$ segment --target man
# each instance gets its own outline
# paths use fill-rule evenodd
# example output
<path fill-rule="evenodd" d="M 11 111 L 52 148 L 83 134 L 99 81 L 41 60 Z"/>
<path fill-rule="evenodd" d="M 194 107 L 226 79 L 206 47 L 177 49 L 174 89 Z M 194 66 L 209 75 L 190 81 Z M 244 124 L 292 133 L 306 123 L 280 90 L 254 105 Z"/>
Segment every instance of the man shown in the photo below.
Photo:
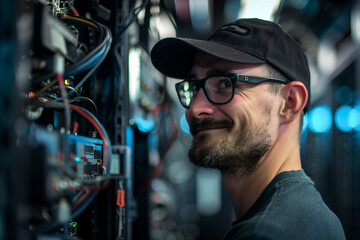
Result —
<path fill-rule="evenodd" d="M 218 169 L 222 172 L 222 182 L 232 198 L 237 220 L 223 239 L 346 239 L 340 222 L 333 212 L 326 206 L 311 180 L 305 174 L 301 167 L 299 142 L 303 115 L 309 108 L 310 98 L 310 75 L 307 59 L 301 48 L 278 24 L 257 19 L 241 19 L 223 26 L 206 41 L 190 39 L 172 38 L 163 39 L 156 44 L 151 52 L 152 62 L 157 69 L 169 77 L 186 79 L 175 86 L 181 103 L 186 109 L 186 116 L 193 138 L 193 143 L 189 153 L 190 160 L 199 166 Z"/>

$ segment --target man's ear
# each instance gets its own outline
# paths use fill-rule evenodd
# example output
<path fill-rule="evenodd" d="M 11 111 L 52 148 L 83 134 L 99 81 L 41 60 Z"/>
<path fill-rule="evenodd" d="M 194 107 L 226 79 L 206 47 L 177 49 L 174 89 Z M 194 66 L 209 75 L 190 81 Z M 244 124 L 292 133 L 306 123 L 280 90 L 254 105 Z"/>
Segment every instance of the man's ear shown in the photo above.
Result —
<path fill-rule="evenodd" d="M 300 115 L 307 103 L 308 97 L 308 93 L 307 89 L 303 83 L 298 81 L 293 81 L 285 85 L 281 90 L 281 94 L 284 99 L 284 103 L 281 110 L 280 114 L 281 118 L 281 122 L 285 123 L 290 122 L 297 118 Z"/>

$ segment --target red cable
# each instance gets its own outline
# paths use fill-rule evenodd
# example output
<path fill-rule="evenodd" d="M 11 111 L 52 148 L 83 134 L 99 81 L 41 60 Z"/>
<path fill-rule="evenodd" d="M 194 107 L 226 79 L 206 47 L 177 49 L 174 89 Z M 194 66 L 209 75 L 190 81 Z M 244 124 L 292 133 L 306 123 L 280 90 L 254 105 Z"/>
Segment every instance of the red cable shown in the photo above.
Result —
<path fill-rule="evenodd" d="M 73 134 L 77 134 L 78 129 L 79 127 L 79 123 L 75 121 L 73 130 Z"/>
<path fill-rule="evenodd" d="M 92 187 L 91 186 L 89 193 L 82 197 L 82 199 L 77 202 L 76 205 L 74 205 L 72 209 L 73 213 L 75 211 L 88 199 L 94 192 L 102 190 L 106 188 L 110 185 L 111 181 L 107 181 L 106 183 L 100 186 Z"/>
<path fill-rule="evenodd" d="M 73 14 L 78 17 L 80 16 L 76 9 L 75 8 L 71 8 Z"/>
<path fill-rule="evenodd" d="M 79 200 L 79 201 L 72 209 L 73 213 L 75 211 L 88 199 L 96 190 L 90 190 L 90 191 L 87 195 L 83 196 L 81 200 Z"/>
<path fill-rule="evenodd" d="M 75 16 L 79 17 L 80 16 L 78 12 L 74 6 L 71 2 L 68 2 L 68 4 L 71 10 L 74 15 Z"/>
<path fill-rule="evenodd" d="M 99 126 L 90 115 L 89 115 L 81 109 L 74 105 L 71 105 L 70 103 L 69 107 L 73 109 L 82 115 L 88 120 L 89 120 L 99 133 L 103 141 L 104 145 L 104 147 L 107 153 L 106 156 L 106 165 L 107 171 L 110 171 L 109 167 L 110 159 L 110 155 L 109 144 L 103 132 Z"/>
<path fill-rule="evenodd" d="M 64 89 L 65 88 L 64 81 L 62 74 L 58 73 L 56 73 L 56 77 L 59 84 L 60 88 Z"/>
<path fill-rule="evenodd" d="M 69 106 L 69 102 L 66 95 L 67 95 L 66 88 L 64 82 L 63 75 L 60 73 L 56 73 L 55 75 L 57 80 L 59 84 L 60 92 L 62 93 L 64 101 L 65 106 Z M 68 120 L 66 123 L 65 123 L 68 130 L 70 127 L 70 116 Z"/>

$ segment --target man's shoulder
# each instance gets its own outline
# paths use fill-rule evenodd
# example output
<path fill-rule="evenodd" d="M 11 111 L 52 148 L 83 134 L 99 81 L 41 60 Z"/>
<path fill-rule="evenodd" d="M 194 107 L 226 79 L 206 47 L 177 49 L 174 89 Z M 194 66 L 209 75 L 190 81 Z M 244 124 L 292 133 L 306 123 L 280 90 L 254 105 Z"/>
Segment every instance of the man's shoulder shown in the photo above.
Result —
<path fill-rule="evenodd" d="M 264 206 L 268 212 L 275 212 L 276 215 L 278 210 L 282 213 L 286 214 L 286 213 L 290 214 L 293 212 L 298 216 L 298 214 L 303 213 L 306 217 L 306 212 L 310 212 L 310 216 L 313 213 L 318 213 L 318 211 L 323 211 L 325 215 L 332 212 L 326 205 L 317 189 L 316 189 L 313 181 L 302 171 L 292 171 L 284 173 L 281 177 L 274 181 L 275 182 L 272 187 L 271 194 L 267 194 L 265 197 L 267 202 Z M 287 210 L 284 212 L 285 208 Z"/>
<path fill-rule="evenodd" d="M 270 191 L 261 198 L 260 203 L 253 207 L 251 216 L 237 222 L 228 233 L 226 240 L 231 239 L 345 239 L 343 230 L 340 221 L 332 211 L 327 206 L 322 199 L 319 193 L 315 188 L 312 181 L 306 177 L 293 177 L 283 177 L 277 180 Z"/>
<path fill-rule="evenodd" d="M 243 239 L 252 240 L 275 240 L 287 239 L 300 240 L 307 239 L 305 240 L 332 239 L 336 239 L 341 240 L 346 239 L 342 228 L 340 222 L 337 222 L 329 224 L 327 223 L 323 224 L 313 219 L 299 216 L 299 218 L 293 218 L 291 221 L 285 213 L 277 216 L 263 216 L 260 214 L 250 219 L 236 224 L 229 230 L 224 239 L 225 240 L 245 240 Z M 282 212 L 286 212 L 285 208 Z M 327 221 L 324 218 L 323 221 Z"/>
<path fill-rule="evenodd" d="M 266 207 L 259 212 L 253 219 L 254 226 L 256 231 L 262 230 L 266 232 L 271 229 L 275 229 L 281 234 L 294 234 L 291 239 L 345 239 L 343 229 L 339 219 L 327 205 L 315 187 L 313 181 L 305 175 L 301 177 L 290 178 L 282 182 L 278 183 L 277 189 Z M 278 236 L 280 240 L 284 236 Z"/>
<path fill-rule="evenodd" d="M 332 220 L 337 219 L 336 215 L 332 212 L 324 201 L 321 195 L 315 187 L 313 181 L 305 175 L 302 177 L 289 178 L 278 182 L 272 195 L 269 197 L 268 202 L 261 211 L 260 213 L 263 217 L 274 218 L 277 216 L 283 216 L 284 221 L 296 220 L 297 224 L 303 219 L 305 225 L 309 221 L 315 222 L 318 221 L 321 223 L 328 222 L 324 219 Z"/>

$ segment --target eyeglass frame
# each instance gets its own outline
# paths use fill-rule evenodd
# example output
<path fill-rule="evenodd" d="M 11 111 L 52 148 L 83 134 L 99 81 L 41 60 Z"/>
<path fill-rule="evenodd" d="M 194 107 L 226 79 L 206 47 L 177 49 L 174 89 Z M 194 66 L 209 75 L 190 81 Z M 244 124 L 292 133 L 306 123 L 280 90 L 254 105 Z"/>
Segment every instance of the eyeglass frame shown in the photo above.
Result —
<path fill-rule="evenodd" d="M 203 90 L 208 101 L 214 104 L 221 105 L 227 104 L 228 103 L 233 99 L 235 92 L 235 86 L 237 82 L 241 82 L 253 84 L 259 84 L 265 82 L 275 82 L 283 84 L 288 84 L 290 81 L 282 79 L 267 77 L 253 76 L 237 74 L 238 73 L 227 73 L 223 74 L 213 74 L 201 79 L 196 79 L 198 78 L 194 77 L 187 79 L 175 84 L 176 91 L 180 102 L 182 106 L 188 109 L 190 108 L 191 104 L 188 106 L 185 105 L 181 99 L 181 97 L 179 91 L 180 91 L 179 86 L 185 82 L 190 82 L 194 83 L 195 89 L 198 93 L 202 87 Z M 207 92 L 205 88 L 205 84 L 208 79 L 212 78 L 213 77 L 226 77 L 230 79 L 232 83 L 232 94 L 229 100 L 228 100 L 224 102 L 214 102 L 210 97 Z"/>

